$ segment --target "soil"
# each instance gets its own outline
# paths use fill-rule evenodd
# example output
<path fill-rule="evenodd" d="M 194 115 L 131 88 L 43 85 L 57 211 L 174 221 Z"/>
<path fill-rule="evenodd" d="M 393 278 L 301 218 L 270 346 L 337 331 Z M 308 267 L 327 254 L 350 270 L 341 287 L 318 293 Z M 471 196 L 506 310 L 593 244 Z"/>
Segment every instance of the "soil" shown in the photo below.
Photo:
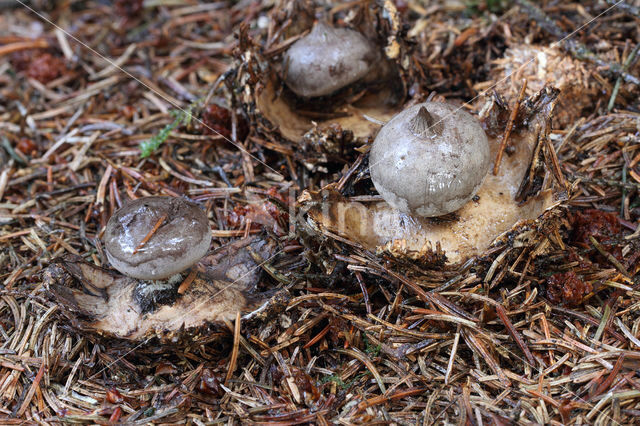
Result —
<path fill-rule="evenodd" d="M 1 424 L 216 424 L 634 424 L 640 413 L 640 301 L 638 221 L 640 217 L 640 2 L 634 1 L 461 0 L 360 2 L 147 0 L 130 2 L 36 0 L 29 2 L 0 2 L 0 417 Z M 369 178 L 368 150 L 380 124 L 397 110 L 428 100 L 448 101 L 478 116 L 493 142 L 502 177 L 524 153 L 527 161 L 505 198 L 519 215 L 497 235 L 485 235 L 495 225 L 488 207 L 475 233 L 484 245 L 473 245 L 456 260 L 440 244 L 411 246 L 412 235 L 387 229 L 393 238 L 381 241 L 373 230 L 361 236 L 322 221 L 325 206 L 360 205 L 365 219 L 370 205 L 385 206 Z M 206 306 L 181 323 L 180 318 L 153 320 L 173 324 L 168 338 L 153 334 L 146 312 L 134 319 L 143 325 L 123 339 L 114 322 L 96 327 L 106 293 L 91 285 L 95 273 L 116 277 L 105 256 L 102 235 L 111 215 L 130 200 L 155 195 L 186 197 L 206 211 L 213 236 L 210 256 L 161 303 L 178 306 L 186 318 L 192 310 L 181 290 Z M 392 82 L 361 82 L 322 99 L 297 99 L 282 83 L 282 54 L 319 19 L 359 31 L 379 47 L 394 70 Z M 448 236 L 464 214 L 453 214 L 428 222 Z M 240 241 L 269 242 L 270 254 L 240 249 Z M 191 293 L 215 281 L 225 300 Z M 213 264 L 242 267 L 232 275 L 206 273 Z M 259 304 L 277 293 L 279 306 L 260 312 Z M 409 217 L 400 217 L 402 232 L 416 225 Z M 90 295 L 94 308 L 82 305 L 78 291 Z M 87 274 L 69 272 L 83 265 Z"/>

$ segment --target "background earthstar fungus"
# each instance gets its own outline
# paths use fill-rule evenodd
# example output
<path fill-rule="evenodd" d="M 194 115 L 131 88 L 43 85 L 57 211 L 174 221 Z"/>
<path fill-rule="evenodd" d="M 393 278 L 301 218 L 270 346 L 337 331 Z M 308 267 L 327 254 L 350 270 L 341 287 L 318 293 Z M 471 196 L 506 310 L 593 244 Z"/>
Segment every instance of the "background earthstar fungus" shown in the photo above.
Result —
<path fill-rule="evenodd" d="M 370 81 L 378 80 L 382 54 L 381 50 L 359 32 L 350 29 L 332 27 L 321 21 L 315 25 L 309 34 L 295 42 L 286 52 L 283 59 L 282 71 L 286 85 L 298 96 L 305 98 L 310 98 L 322 96 L 329 96 L 340 90 L 365 78 Z"/>

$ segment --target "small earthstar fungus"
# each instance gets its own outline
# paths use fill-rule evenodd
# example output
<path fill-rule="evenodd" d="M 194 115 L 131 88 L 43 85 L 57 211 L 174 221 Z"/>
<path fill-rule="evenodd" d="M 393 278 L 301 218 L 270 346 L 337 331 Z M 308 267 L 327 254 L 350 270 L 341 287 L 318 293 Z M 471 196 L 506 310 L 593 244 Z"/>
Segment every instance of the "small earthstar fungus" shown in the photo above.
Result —
<path fill-rule="evenodd" d="M 446 104 L 427 105 L 427 113 L 432 111 L 441 119 L 432 121 L 420 109 L 425 105 L 416 105 L 408 109 L 409 113 L 390 120 L 377 137 L 386 139 L 382 146 L 377 138 L 371 151 L 370 166 L 372 181 L 383 197 L 399 208 L 395 208 L 386 201 L 360 201 L 344 198 L 330 185 L 322 191 L 305 191 L 298 200 L 317 230 L 325 229 L 375 252 L 388 253 L 398 258 L 438 259 L 438 265 L 459 266 L 471 258 L 483 256 L 491 247 L 535 244 L 543 234 L 535 230 L 541 229 L 566 197 L 566 189 L 547 160 L 555 156 L 548 142 L 552 113 L 559 92 L 552 88 L 545 88 L 524 102 L 522 125 L 510 138 L 516 151 L 503 157 L 498 174 L 486 173 L 496 158 L 501 143 L 500 138 L 486 137 L 473 118 Z M 451 135 L 452 140 L 466 141 L 474 152 L 462 151 L 459 161 L 452 154 L 453 147 L 447 143 L 434 150 L 430 145 L 420 143 L 429 132 Z M 490 114 L 495 105 L 489 100 L 483 113 Z M 425 185 L 424 179 L 433 179 L 432 173 L 439 179 Z M 409 138 L 410 143 L 400 143 L 402 135 Z M 439 177 L 440 173 L 451 173 L 448 177 Z M 428 169 L 426 164 L 434 164 L 434 168 Z M 425 121 L 432 124 L 423 129 Z M 411 176 L 421 176 L 422 182 Z M 450 184 L 460 178 L 461 183 Z M 405 164 L 409 170 L 401 170 Z M 390 191 L 398 191 L 390 197 Z M 424 217 L 435 214 L 440 217 Z"/>
<path fill-rule="evenodd" d="M 255 259 L 269 259 L 275 248 L 275 244 L 256 237 L 234 242 L 210 252 L 211 233 L 205 213 L 195 204 L 179 198 L 163 197 L 146 197 L 131 202 L 114 214 L 108 223 L 105 235 L 107 257 L 118 272 L 96 266 L 77 256 L 66 256 L 53 262 L 44 272 L 44 281 L 52 296 L 62 308 L 63 313 L 79 331 L 128 341 L 158 341 L 175 345 L 210 341 L 224 334 L 212 332 L 242 313 L 245 320 L 263 321 L 285 307 L 288 296 L 287 290 L 274 290 L 261 293 L 255 291 L 261 271 Z M 191 266 L 198 262 L 202 263 L 196 268 Z"/>
<path fill-rule="evenodd" d="M 385 111 L 404 100 L 409 79 L 400 76 L 403 72 L 399 63 L 402 56 L 398 47 L 391 56 L 383 44 L 385 40 L 394 39 L 375 23 L 396 15 L 397 10 L 375 10 L 381 16 L 362 22 L 343 22 L 332 24 L 320 21 L 305 35 L 296 40 L 279 56 L 263 51 L 254 43 L 249 43 L 247 38 L 240 34 L 241 51 L 245 52 L 237 77 L 242 86 L 251 77 L 244 70 L 259 69 L 260 84 L 247 84 L 242 106 L 255 124 L 265 119 L 287 140 L 294 143 L 301 143 L 303 136 L 314 129 L 321 131 L 333 124 L 359 138 L 369 137 L 377 128 L 377 123 L 361 119 L 365 115 L 382 120 L 390 118 Z M 393 8 L 390 2 L 385 2 L 385 8 Z"/>

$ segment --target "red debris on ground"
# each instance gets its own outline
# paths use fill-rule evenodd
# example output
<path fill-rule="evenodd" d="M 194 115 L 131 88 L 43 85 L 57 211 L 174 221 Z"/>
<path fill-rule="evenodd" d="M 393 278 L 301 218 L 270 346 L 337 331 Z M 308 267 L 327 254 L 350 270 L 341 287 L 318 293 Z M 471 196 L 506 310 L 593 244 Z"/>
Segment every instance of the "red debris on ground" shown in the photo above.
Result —
<path fill-rule="evenodd" d="M 210 369 L 203 369 L 199 384 L 198 389 L 202 392 L 216 396 L 220 396 L 224 394 L 219 381 L 214 372 Z"/>
<path fill-rule="evenodd" d="M 244 227 L 248 219 L 252 222 L 251 229 L 258 229 L 262 226 L 272 226 L 274 231 L 279 234 L 287 230 L 278 229 L 278 223 L 282 224 L 283 219 L 286 219 L 286 213 L 284 213 L 275 205 L 271 202 L 266 200 L 260 199 L 253 203 L 235 206 L 232 210 L 227 213 L 226 217 L 228 225 L 232 228 L 238 229 Z M 271 187 L 266 193 L 269 197 L 279 200 L 285 205 L 287 205 L 286 197 L 279 193 L 275 187 Z"/>
<path fill-rule="evenodd" d="M 17 145 L 16 144 L 16 149 L 26 155 L 30 155 L 33 156 L 33 155 L 37 154 L 37 146 L 32 139 L 26 138 L 21 138 Z"/>
<path fill-rule="evenodd" d="M 44 84 L 48 83 L 64 74 L 67 69 L 64 60 L 49 53 L 45 53 L 34 58 L 32 57 L 26 68 L 26 72 L 28 76 Z"/>
<path fill-rule="evenodd" d="M 26 71 L 27 76 L 45 84 L 62 75 L 67 69 L 63 59 L 38 49 L 27 49 L 14 52 L 9 56 L 9 61 L 13 68 L 19 72 Z"/>
<path fill-rule="evenodd" d="M 231 138 L 231 114 L 229 110 L 214 104 L 210 104 L 205 107 L 202 112 L 202 121 L 204 122 L 205 126 L 204 132 L 210 134 L 215 134 L 216 132 L 227 138 Z"/>
<path fill-rule="evenodd" d="M 612 241 L 621 234 L 621 226 L 615 214 L 595 209 L 585 209 L 587 210 L 573 212 L 568 216 L 573 229 L 571 235 L 572 240 L 575 244 L 584 248 L 591 248 L 592 246 L 589 236 L 593 236 L 605 249 L 619 260 L 622 259 L 621 246 Z"/>
<path fill-rule="evenodd" d="M 232 133 L 232 116 L 231 111 L 215 104 L 209 104 L 203 109 L 201 117 L 204 124 L 204 133 L 209 134 L 219 134 L 223 136 L 227 139 L 231 139 Z M 244 118 L 238 115 L 237 117 L 236 138 L 239 141 L 243 141 L 248 134 L 248 126 Z"/>
<path fill-rule="evenodd" d="M 117 404 L 123 402 L 124 400 L 123 396 L 121 394 L 118 390 L 114 388 L 111 388 L 107 390 L 106 395 L 106 399 L 109 403 L 113 404 Z"/>
<path fill-rule="evenodd" d="M 9 56 L 9 62 L 14 69 L 14 70 L 19 72 L 27 69 L 33 58 L 41 54 L 41 51 L 36 49 L 26 49 L 13 52 Z"/>
<path fill-rule="evenodd" d="M 572 271 L 564 273 L 557 273 L 548 278 L 547 283 L 547 296 L 550 302 L 570 306 L 575 306 L 580 304 L 584 296 L 592 290 L 591 284 L 584 281 Z"/>

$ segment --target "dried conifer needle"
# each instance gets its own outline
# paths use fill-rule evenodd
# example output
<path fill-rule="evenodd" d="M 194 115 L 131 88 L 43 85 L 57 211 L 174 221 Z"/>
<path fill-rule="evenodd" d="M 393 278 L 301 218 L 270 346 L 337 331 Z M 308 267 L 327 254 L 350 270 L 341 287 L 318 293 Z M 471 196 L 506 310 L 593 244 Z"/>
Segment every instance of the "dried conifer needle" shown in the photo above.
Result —
<path fill-rule="evenodd" d="M 520 105 L 522 102 L 527 86 L 527 80 L 525 79 L 522 86 L 518 97 L 509 117 L 501 143 L 496 159 L 493 170 L 493 175 L 498 175 L 501 160 L 507 145 L 508 140 L 514 124 Z"/>
<path fill-rule="evenodd" d="M 134 249 L 133 254 L 136 254 L 150 239 L 154 234 L 157 231 L 167 218 L 167 217 L 166 213 L 165 215 L 161 216 L 153 227 L 149 232 L 142 240 L 136 248 Z"/>
<path fill-rule="evenodd" d="M 312 346 L 318 342 L 328 333 L 330 329 L 330 325 L 327 325 L 321 332 L 311 339 L 308 343 L 304 345 L 303 349 L 307 349 Z"/>
<path fill-rule="evenodd" d="M 190 286 L 191 284 L 194 280 L 197 274 L 197 268 L 194 266 L 189 274 L 185 279 L 180 285 L 178 288 L 177 293 L 180 294 L 184 294 Z"/>
<path fill-rule="evenodd" d="M 536 365 L 536 361 L 526 343 L 523 339 L 518 331 L 508 317 L 506 312 L 504 308 L 500 305 L 496 305 L 496 312 L 499 317 L 505 326 L 508 332 L 509 332 L 525 355 L 530 365 L 530 366 L 534 367 Z"/>
<path fill-rule="evenodd" d="M 241 323 L 241 317 L 240 312 L 236 312 L 235 324 L 233 328 L 234 332 L 234 336 L 233 347 L 229 362 L 229 366 L 227 372 L 224 383 L 226 387 L 227 386 L 232 377 L 237 365 L 238 354 L 239 350 L 240 337 Z"/>
<path fill-rule="evenodd" d="M 614 256 L 605 250 L 602 246 L 593 236 L 588 236 L 592 244 L 601 255 L 602 255 L 618 269 L 621 273 L 627 277 L 631 277 L 630 273 L 627 270 Z"/>
<path fill-rule="evenodd" d="M 35 39 L 37 40 L 24 41 L 7 44 L 1 47 L 0 48 L 0 56 L 4 56 L 14 52 L 27 50 L 34 49 L 40 49 L 49 47 L 49 43 L 43 39 Z"/>

